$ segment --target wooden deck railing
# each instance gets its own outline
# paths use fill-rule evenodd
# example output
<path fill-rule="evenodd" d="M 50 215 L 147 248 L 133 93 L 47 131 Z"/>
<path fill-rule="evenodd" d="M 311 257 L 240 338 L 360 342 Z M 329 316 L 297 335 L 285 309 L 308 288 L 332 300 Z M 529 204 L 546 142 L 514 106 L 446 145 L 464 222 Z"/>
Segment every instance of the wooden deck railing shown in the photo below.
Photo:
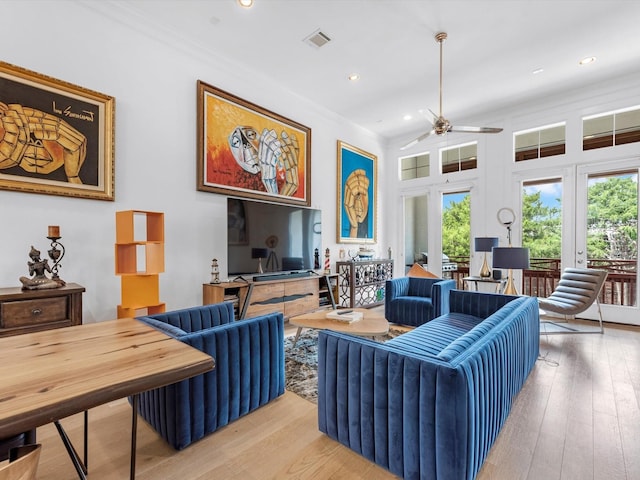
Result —
<path fill-rule="evenodd" d="M 601 303 L 605 304 L 625 306 L 636 306 L 637 290 L 636 260 L 590 260 L 588 267 L 603 269 L 609 272 L 606 282 L 599 299 Z M 540 297 L 549 296 L 555 288 L 560 278 L 561 273 L 560 260 L 551 258 L 535 258 L 530 260 L 530 269 L 524 270 L 522 294 Z M 450 260 L 458 264 L 458 271 L 451 272 L 451 278 L 457 281 L 457 288 L 464 289 L 463 278 L 470 275 L 469 270 L 469 257 L 450 257 Z"/>

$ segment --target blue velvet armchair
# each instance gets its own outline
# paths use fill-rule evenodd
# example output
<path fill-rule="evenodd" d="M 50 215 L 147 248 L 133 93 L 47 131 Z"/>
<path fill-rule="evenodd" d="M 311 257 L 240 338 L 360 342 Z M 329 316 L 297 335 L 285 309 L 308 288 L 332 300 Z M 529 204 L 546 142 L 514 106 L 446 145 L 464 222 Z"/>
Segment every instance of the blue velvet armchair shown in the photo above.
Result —
<path fill-rule="evenodd" d="M 385 294 L 385 318 L 390 322 L 398 324 L 413 326 L 419 326 L 449 311 L 449 292 L 456 287 L 456 281 L 437 278 L 407 277 L 394 278 L 396 279 L 387 280 Z"/>
<path fill-rule="evenodd" d="M 170 445 L 179 450 L 278 397 L 284 393 L 284 321 L 282 313 L 274 313 L 234 322 L 233 305 L 229 302 L 179 310 L 137 318 L 141 321 L 179 340 L 212 356 L 216 364 L 214 370 L 181 382 L 140 394 L 138 412 Z"/>

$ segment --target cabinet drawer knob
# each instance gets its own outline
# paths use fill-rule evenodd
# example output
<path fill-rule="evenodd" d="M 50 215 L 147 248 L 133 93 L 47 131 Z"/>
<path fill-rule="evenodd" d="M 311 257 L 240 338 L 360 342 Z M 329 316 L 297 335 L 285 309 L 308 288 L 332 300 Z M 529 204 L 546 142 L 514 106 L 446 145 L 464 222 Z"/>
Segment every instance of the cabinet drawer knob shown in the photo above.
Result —
<path fill-rule="evenodd" d="M 36 308 L 32 310 L 32 314 L 33 316 L 37 316 L 41 314 L 42 312 L 43 311 L 39 308 Z"/>

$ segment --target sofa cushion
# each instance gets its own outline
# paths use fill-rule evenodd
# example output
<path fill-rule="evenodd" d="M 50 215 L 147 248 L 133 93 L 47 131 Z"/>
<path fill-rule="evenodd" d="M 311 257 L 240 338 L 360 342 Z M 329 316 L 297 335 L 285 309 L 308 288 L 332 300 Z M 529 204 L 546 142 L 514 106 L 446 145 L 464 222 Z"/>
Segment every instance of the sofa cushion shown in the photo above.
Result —
<path fill-rule="evenodd" d="M 385 344 L 400 349 L 403 351 L 421 355 L 437 356 L 445 348 L 455 340 L 476 326 L 482 320 L 474 316 L 460 313 L 448 313 L 435 319 L 389 341 Z"/>

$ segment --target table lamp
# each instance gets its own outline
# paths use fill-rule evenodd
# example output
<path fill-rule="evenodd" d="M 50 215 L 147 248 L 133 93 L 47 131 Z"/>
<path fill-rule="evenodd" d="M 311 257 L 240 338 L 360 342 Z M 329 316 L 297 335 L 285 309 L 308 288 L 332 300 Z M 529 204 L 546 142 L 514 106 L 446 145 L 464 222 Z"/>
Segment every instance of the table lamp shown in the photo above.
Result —
<path fill-rule="evenodd" d="M 487 260 L 487 252 L 491 252 L 493 248 L 498 246 L 499 242 L 498 237 L 476 237 L 474 240 L 475 252 L 484 252 L 484 258 L 482 267 L 479 274 L 480 277 L 486 278 L 491 276 L 491 272 L 488 265 Z"/>
<path fill-rule="evenodd" d="M 267 257 L 269 251 L 265 248 L 253 248 L 252 247 L 251 252 L 252 259 L 258 259 L 258 268 L 257 273 L 264 273 L 262 265 L 262 259 Z"/>
<path fill-rule="evenodd" d="M 508 269 L 508 279 L 504 290 L 504 294 L 514 295 L 518 295 L 517 289 L 515 288 L 512 271 L 514 269 L 524 269 L 529 268 L 529 249 L 522 247 L 494 247 L 492 250 L 493 258 L 492 265 L 494 269 L 499 268 Z"/>

